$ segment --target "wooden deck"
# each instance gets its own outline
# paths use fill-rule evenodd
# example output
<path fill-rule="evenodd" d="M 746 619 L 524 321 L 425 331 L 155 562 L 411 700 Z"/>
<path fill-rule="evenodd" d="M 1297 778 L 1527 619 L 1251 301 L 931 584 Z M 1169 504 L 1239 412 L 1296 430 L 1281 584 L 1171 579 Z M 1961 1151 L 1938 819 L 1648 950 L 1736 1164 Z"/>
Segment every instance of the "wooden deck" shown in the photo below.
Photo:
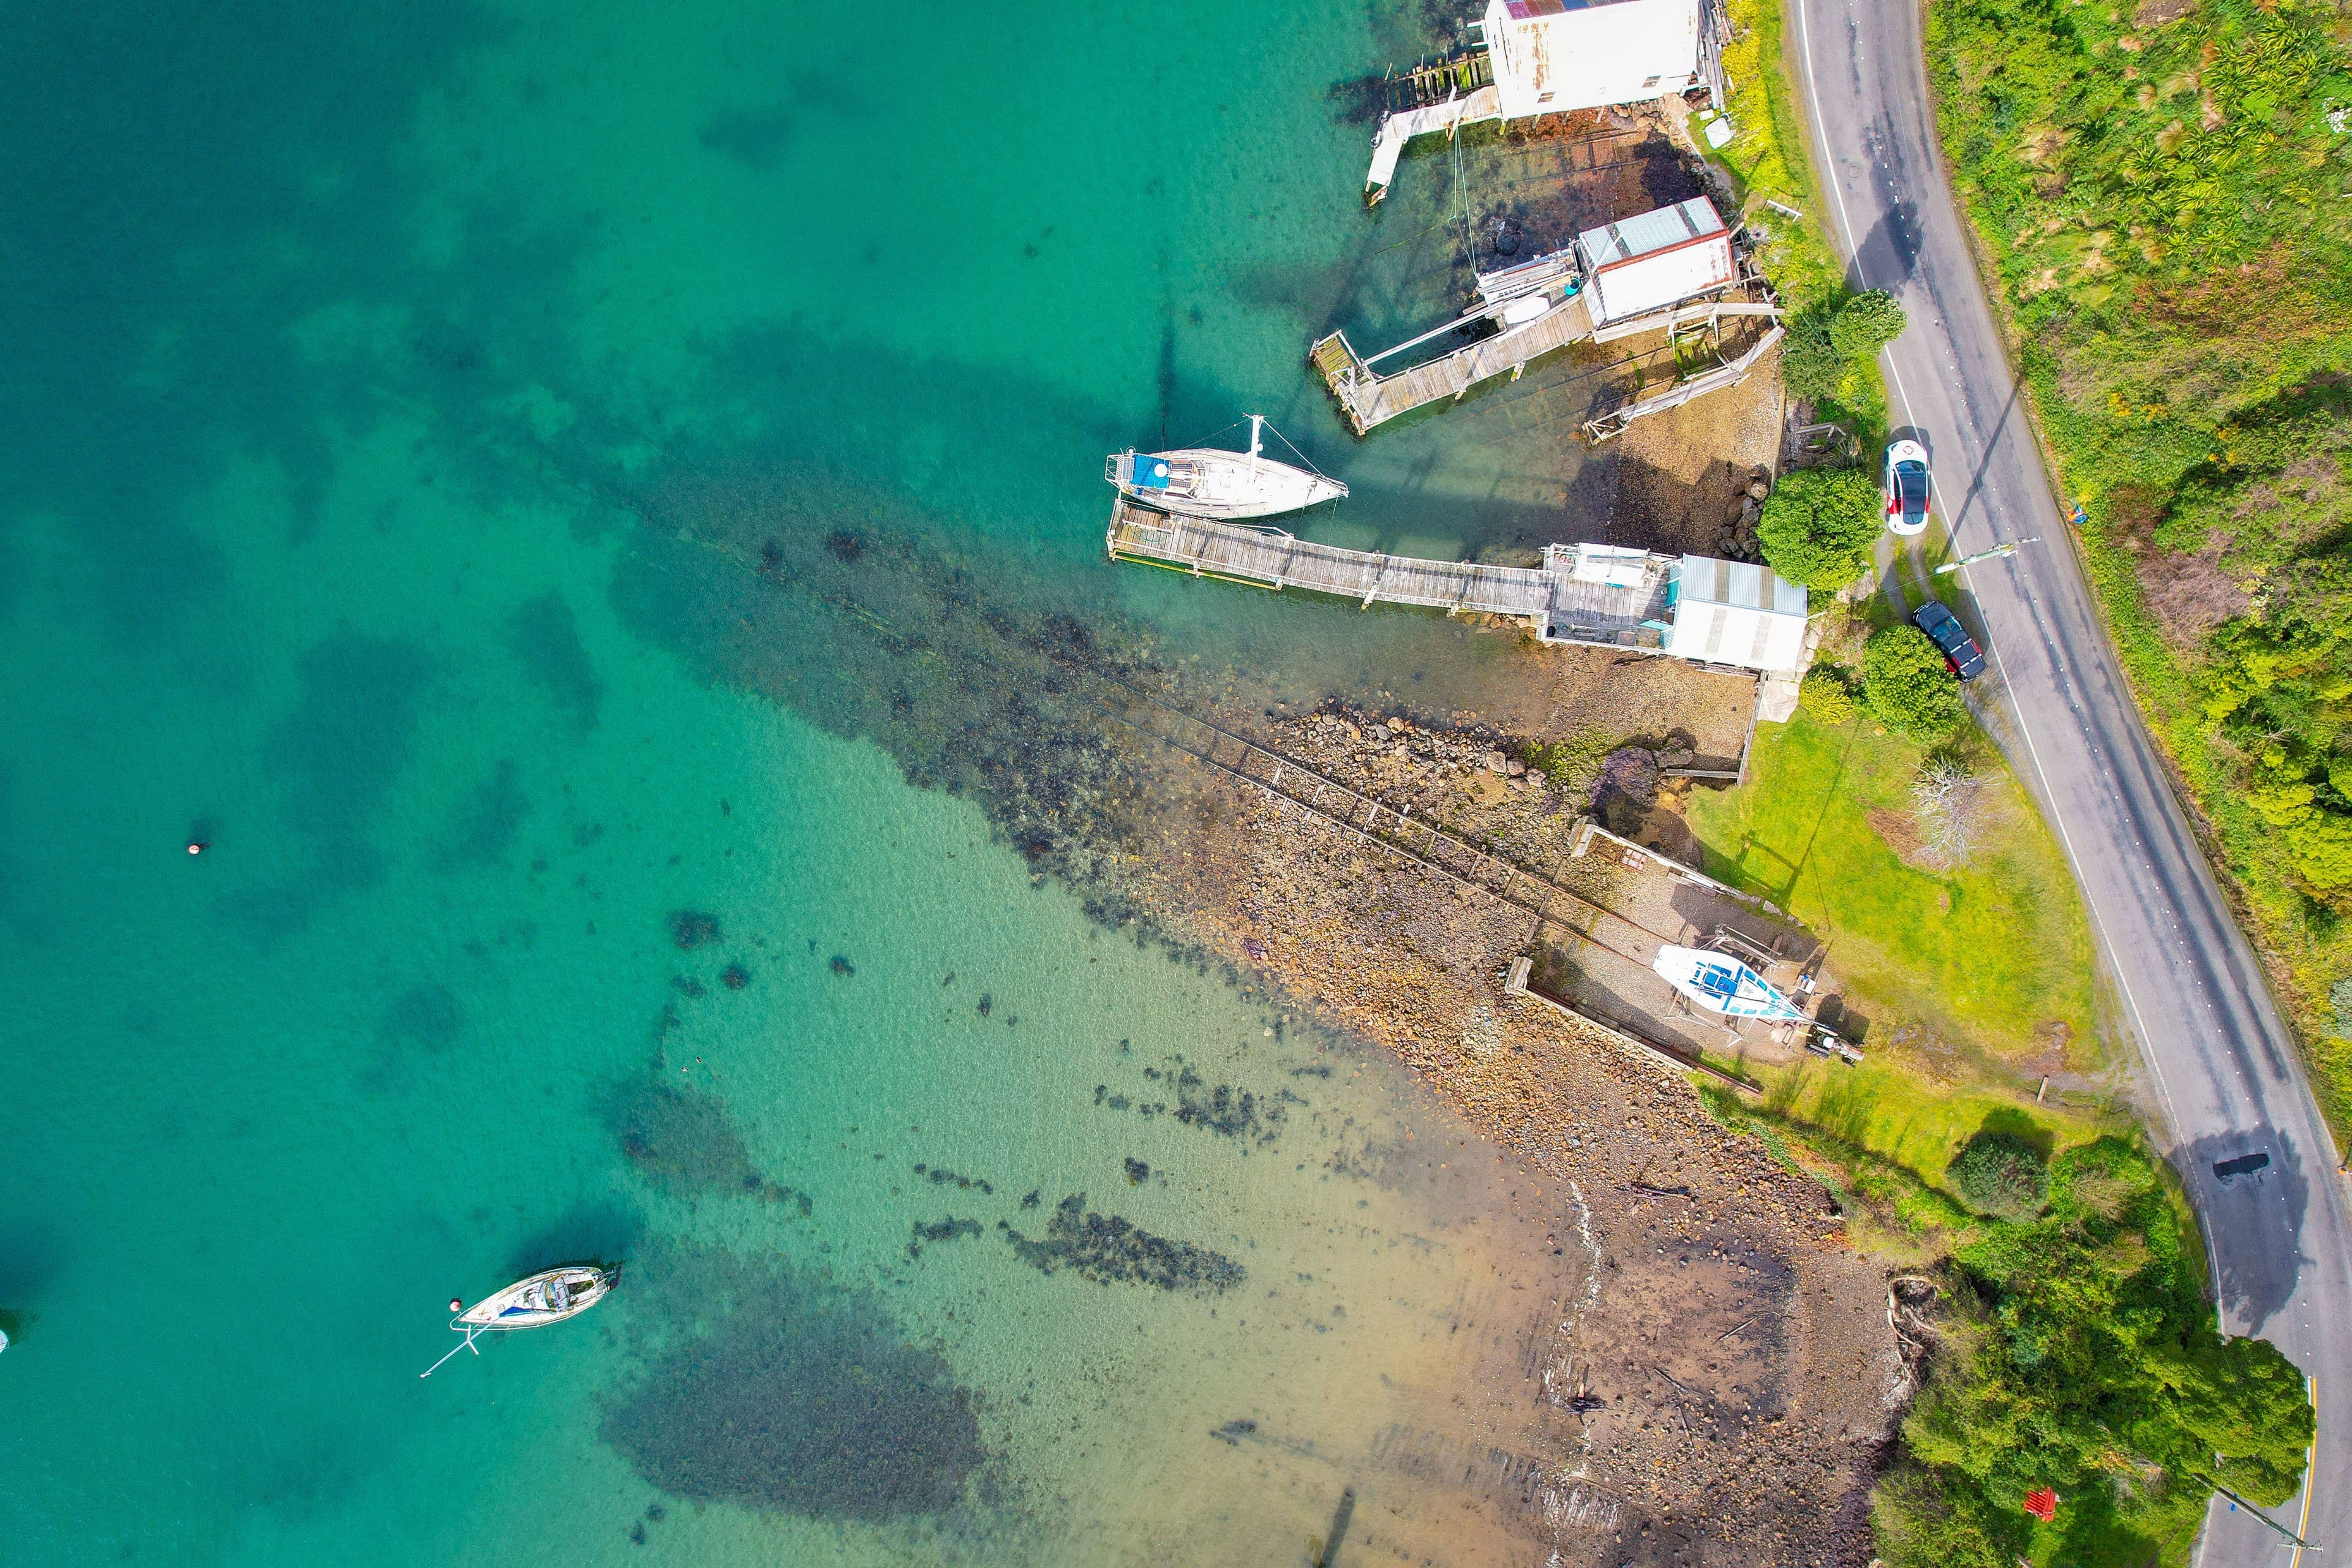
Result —
<path fill-rule="evenodd" d="M 1388 374 L 1375 374 L 1340 331 L 1315 342 L 1309 358 L 1359 435 L 1412 409 L 1444 399 L 1459 400 L 1479 383 L 1507 373 L 1516 378 L 1531 361 L 1593 334 L 1587 303 L 1580 294 L 1561 302 L 1533 321 L 1503 331 L 1423 363 Z"/>
<path fill-rule="evenodd" d="M 1524 617 L 1539 626 L 1551 606 L 1556 574 L 1540 569 L 1438 561 L 1357 551 L 1300 540 L 1279 531 L 1217 521 L 1167 515 L 1135 505 L 1120 496 L 1115 503 L 1106 542 L 1113 559 L 1145 562 L 1273 589 L 1298 588 L 1352 599 L 1366 606 L 1380 601 L 1438 608 L 1453 613 L 1481 612 Z"/>

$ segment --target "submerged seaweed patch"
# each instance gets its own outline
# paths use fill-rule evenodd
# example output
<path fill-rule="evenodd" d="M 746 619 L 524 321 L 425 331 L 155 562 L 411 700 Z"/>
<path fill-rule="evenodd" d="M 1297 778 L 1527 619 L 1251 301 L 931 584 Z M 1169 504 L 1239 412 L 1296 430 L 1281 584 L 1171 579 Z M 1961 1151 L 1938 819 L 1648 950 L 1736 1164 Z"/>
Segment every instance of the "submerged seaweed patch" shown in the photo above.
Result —
<path fill-rule="evenodd" d="M 641 1080 L 614 1094 L 607 1115 L 622 1153 L 653 1185 L 683 1197 L 732 1193 L 794 1204 L 804 1216 L 813 1211 L 808 1194 L 770 1180 L 752 1161 L 748 1149 L 729 1119 L 722 1100 L 688 1087 L 656 1080 Z"/>
<path fill-rule="evenodd" d="M 675 944 L 681 950 L 691 950 L 720 942 L 722 938 L 721 926 L 714 914 L 682 909 L 669 917 Z"/>
<path fill-rule="evenodd" d="M 1048 1274 L 1066 1268 L 1099 1283 L 1140 1283 L 1160 1289 L 1210 1295 L 1223 1293 L 1247 1279 L 1244 1266 L 1213 1250 L 1160 1237 L 1118 1215 L 1107 1216 L 1087 1210 L 1084 1194 L 1072 1194 L 1057 1205 L 1042 1240 L 1033 1240 L 1005 1224 L 1007 1239 L 1023 1260 Z"/>
<path fill-rule="evenodd" d="M 908 1244 L 905 1254 L 910 1260 L 920 1258 L 924 1243 L 939 1243 L 982 1234 L 982 1224 L 974 1218 L 949 1216 L 936 1223 L 914 1222 L 912 1226 L 913 1237 Z"/>
<path fill-rule="evenodd" d="M 641 1379 L 607 1404 L 600 1435 L 650 1482 L 673 1496 L 730 1502 L 824 1520 L 877 1522 L 950 1510 L 988 1460 L 970 1390 L 959 1385 L 941 1354 L 909 1340 L 879 1295 L 782 1265 L 695 1251 L 667 1268 L 652 1304 L 656 1321 L 698 1321 L 697 1328 L 659 1346 Z"/>
<path fill-rule="evenodd" d="M 1179 1057 L 1172 1069 L 1143 1068 L 1143 1077 L 1172 1088 L 1177 1100 L 1173 1108 L 1161 1101 L 1146 1102 L 1137 1108 L 1141 1115 L 1172 1114 L 1180 1122 L 1227 1137 L 1250 1140 L 1262 1145 L 1275 1143 L 1286 1119 L 1286 1102 L 1296 1102 L 1296 1097 L 1286 1094 L 1269 1100 L 1231 1084 L 1210 1084 Z M 1130 1107 L 1129 1097 L 1110 1093 L 1107 1085 L 1096 1085 L 1094 1104 L 1121 1112 Z"/>

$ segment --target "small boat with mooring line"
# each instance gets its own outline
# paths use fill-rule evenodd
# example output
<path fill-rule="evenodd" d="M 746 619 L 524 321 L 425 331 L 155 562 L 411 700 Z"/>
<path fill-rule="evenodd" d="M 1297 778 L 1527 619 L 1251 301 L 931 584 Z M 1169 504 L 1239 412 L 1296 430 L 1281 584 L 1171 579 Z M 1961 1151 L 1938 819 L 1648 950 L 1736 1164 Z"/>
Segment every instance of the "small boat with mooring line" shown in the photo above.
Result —
<path fill-rule="evenodd" d="M 1202 446 L 1150 454 L 1130 448 L 1107 458 L 1106 477 L 1123 495 L 1142 505 L 1168 513 L 1225 520 L 1279 515 L 1348 496 L 1348 486 L 1312 469 L 1265 458 L 1263 451 L 1264 416 L 1252 415 L 1249 450 L 1245 453 Z"/>
<path fill-rule="evenodd" d="M 419 1375 L 425 1378 L 460 1351 L 472 1350 L 478 1356 L 478 1335 L 543 1327 L 577 1316 L 604 1299 L 619 1280 L 619 1265 L 574 1264 L 544 1270 L 509 1285 L 467 1308 L 460 1298 L 450 1300 L 450 1330 L 463 1333 L 464 1341 Z"/>

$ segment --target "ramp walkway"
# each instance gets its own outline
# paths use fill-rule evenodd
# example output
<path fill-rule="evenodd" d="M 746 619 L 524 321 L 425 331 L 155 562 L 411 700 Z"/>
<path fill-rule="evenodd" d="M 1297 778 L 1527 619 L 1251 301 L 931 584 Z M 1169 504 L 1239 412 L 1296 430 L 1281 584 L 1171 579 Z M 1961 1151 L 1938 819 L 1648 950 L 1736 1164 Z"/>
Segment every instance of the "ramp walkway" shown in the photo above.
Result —
<path fill-rule="evenodd" d="M 1458 401 L 1479 383 L 1507 372 L 1515 380 L 1532 360 L 1594 334 L 1586 300 L 1577 294 L 1557 303 L 1528 322 L 1513 326 L 1430 362 L 1384 375 L 1376 372 L 1349 342 L 1344 331 L 1336 331 L 1314 343 L 1309 357 L 1358 435 L 1411 410 L 1447 398 Z"/>
<path fill-rule="evenodd" d="M 1470 91 L 1383 117 L 1376 136 L 1366 186 L 1367 204 L 1377 204 L 1386 194 L 1406 142 L 1419 136 L 1442 131 L 1454 135 L 1463 124 L 1502 120 L 1499 92 L 1491 81 Z"/>

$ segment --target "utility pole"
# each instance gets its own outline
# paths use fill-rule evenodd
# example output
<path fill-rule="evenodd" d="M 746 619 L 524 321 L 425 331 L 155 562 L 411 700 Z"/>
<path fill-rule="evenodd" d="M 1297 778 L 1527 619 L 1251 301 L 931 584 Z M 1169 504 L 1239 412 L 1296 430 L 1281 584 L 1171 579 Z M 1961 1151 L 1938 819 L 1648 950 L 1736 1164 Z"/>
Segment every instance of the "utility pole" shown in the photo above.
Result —
<path fill-rule="evenodd" d="M 2323 1549 L 2305 1540 L 2295 1531 L 2279 1523 L 2229 1488 L 2214 1482 L 2215 1489 L 2256 1520 L 2298 1548 L 2308 1551 L 2317 1552 Z"/>
<path fill-rule="evenodd" d="M 2039 535 L 2002 543 L 1991 548 L 1934 568 L 1935 574 L 1947 574 L 1970 565 L 2015 554 L 2021 545 L 2041 542 Z"/>

